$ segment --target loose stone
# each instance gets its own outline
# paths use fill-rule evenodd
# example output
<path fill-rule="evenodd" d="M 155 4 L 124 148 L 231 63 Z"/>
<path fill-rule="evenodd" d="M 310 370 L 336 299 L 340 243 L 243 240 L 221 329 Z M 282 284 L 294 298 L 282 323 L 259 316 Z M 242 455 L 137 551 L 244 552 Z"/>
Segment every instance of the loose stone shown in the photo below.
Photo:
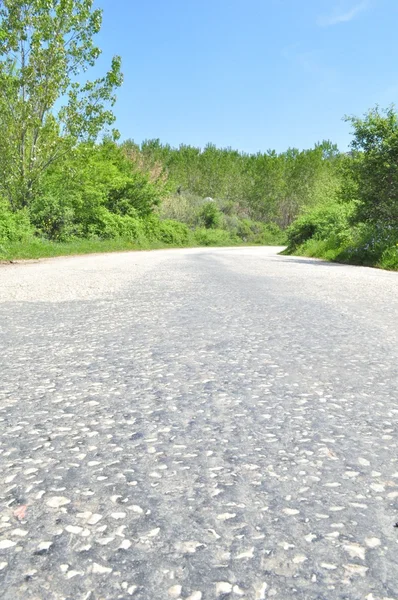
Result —
<path fill-rule="evenodd" d="M 108 574 L 112 572 L 112 568 L 109 568 L 101 565 L 97 563 L 93 563 L 92 572 L 95 574 Z"/>
<path fill-rule="evenodd" d="M 233 586 L 228 582 L 217 582 L 216 585 L 216 596 L 221 596 L 225 594 L 229 594 L 232 592 Z"/>
<path fill-rule="evenodd" d="M 174 599 L 180 598 L 182 590 L 182 586 L 180 585 L 174 585 L 168 589 L 168 595 L 172 598 L 176 598 Z"/>
<path fill-rule="evenodd" d="M 50 497 L 46 504 L 50 507 L 53 508 L 59 508 L 68 504 L 72 501 L 71 500 L 65 497 L 61 496 L 55 496 L 51 498 Z"/>

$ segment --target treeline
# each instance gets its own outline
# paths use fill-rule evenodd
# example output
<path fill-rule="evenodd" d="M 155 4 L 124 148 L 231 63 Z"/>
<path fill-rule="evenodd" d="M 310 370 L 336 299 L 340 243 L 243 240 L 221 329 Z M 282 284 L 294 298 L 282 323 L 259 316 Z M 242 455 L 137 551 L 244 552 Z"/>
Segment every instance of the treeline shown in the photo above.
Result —
<path fill-rule="evenodd" d="M 0 258 L 27 257 L 88 250 L 198 245 L 262 244 L 288 244 L 288 252 L 398 269 L 398 119 L 394 109 L 370 111 L 364 118 L 351 118 L 353 141 L 350 153 L 341 153 L 332 142 L 324 141 L 307 150 L 289 149 L 285 152 L 246 154 L 229 148 L 221 149 L 210 144 L 203 149 L 185 145 L 175 148 L 154 139 L 137 145 L 134 141 L 119 142 L 118 132 L 113 130 L 115 93 L 122 80 L 120 57 L 114 57 L 108 73 L 94 80 L 82 81 L 82 74 L 94 65 L 100 53 L 93 40 L 101 27 L 102 12 L 93 8 L 93 0 L 53 0 L 46 2 L 31 0 L 4 0 L 0 9 Z"/>
<path fill-rule="evenodd" d="M 139 148 L 132 142 L 125 142 L 124 147 L 131 148 L 140 153 L 145 164 L 150 166 L 156 164 L 162 165 L 179 196 L 187 194 L 199 198 L 210 197 L 217 200 L 224 213 L 232 212 L 253 219 L 274 223 L 285 229 L 293 221 L 303 208 L 314 203 L 323 192 L 325 187 L 332 185 L 333 165 L 339 157 L 337 147 L 330 142 L 324 142 L 316 145 L 314 149 L 301 151 L 294 148 L 278 155 L 275 151 L 253 154 L 245 154 L 229 148 L 219 149 L 210 143 L 203 149 L 182 144 L 178 149 L 161 144 L 159 140 L 145 141 Z"/>

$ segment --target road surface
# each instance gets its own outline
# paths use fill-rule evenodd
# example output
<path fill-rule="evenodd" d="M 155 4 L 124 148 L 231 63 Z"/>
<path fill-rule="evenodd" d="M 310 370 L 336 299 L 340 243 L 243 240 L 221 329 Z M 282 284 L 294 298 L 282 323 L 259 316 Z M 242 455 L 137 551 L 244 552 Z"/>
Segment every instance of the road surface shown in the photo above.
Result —
<path fill-rule="evenodd" d="M 0 586 L 2 600 L 128 600 L 213 599 L 398 600 L 398 467 L 398 274 L 277 255 L 278 248 L 236 248 L 175 250 L 86 256 L 0 267 L 1 374 L 0 379 Z"/>

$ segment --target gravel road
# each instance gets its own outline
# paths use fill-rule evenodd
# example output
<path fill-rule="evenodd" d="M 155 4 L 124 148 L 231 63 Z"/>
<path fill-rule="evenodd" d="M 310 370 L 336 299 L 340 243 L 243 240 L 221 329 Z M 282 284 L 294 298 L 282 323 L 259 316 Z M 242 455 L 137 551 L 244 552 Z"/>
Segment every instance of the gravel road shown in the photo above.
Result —
<path fill-rule="evenodd" d="M 0 593 L 2 600 L 129 600 L 212 599 L 398 600 L 398 465 L 398 274 L 277 255 L 278 248 L 238 248 L 175 250 L 86 256 L 0 266 L 0 504 Z"/>

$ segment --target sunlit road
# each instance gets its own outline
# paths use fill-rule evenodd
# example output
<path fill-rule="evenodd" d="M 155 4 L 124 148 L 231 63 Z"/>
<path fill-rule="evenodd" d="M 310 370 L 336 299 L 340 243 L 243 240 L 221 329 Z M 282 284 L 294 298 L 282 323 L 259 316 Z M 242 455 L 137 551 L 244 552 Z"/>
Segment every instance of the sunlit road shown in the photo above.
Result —
<path fill-rule="evenodd" d="M 278 247 L 174 250 L 54 259 L 36 263 L 0 266 L 0 591 L 2 600 L 124 600 L 215 599 L 398 600 L 398 473 L 398 274 L 277 255 Z"/>

